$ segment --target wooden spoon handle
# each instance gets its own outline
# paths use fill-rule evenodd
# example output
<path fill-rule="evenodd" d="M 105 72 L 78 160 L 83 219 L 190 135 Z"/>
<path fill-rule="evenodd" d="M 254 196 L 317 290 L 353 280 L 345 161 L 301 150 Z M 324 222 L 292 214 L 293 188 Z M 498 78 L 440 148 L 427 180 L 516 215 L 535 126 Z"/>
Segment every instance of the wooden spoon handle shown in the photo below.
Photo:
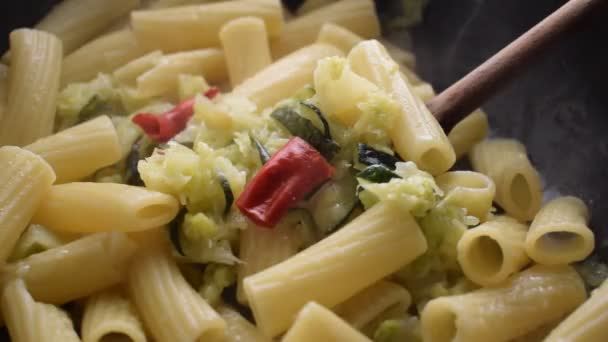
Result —
<path fill-rule="evenodd" d="M 428 107 L 442 125 L 447 132 L 458 122 L 467 115 L 479 107 L 527 66 L 532 60 L 543 52 L 552 43 L 559 40 L 571 28 L 597 5 L 608 2 L 605 0 L 570 0 L 560 8 L 486 61 L 457 82 L 436 96 L 427 103 Z"/>

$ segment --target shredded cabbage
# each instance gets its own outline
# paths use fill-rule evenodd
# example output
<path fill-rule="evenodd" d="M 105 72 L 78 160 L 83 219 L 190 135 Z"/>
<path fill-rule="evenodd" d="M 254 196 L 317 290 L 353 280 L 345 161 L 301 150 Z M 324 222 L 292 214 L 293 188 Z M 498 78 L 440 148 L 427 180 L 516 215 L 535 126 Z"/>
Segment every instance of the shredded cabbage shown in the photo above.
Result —
<path fill-rule="evenodd" d="M 59 93 L 57 100 L 57 116 L 62 122 L 62 126 L 68 127 L 76 123 L 82 110 L 95 98 L 106 103 L 110 106 L 117 108 L 121 108 L 120 99 L 120 95 L 118 91 L 115 87 L 112 79 L 109 75 L 103 74 L 99 74 L 94 80 L 84 83 L 71 83 Z"/>
<path fill-rule="evenodd" d="M 373 338 L 374 342 L 422 342 L 421 328 L 419 319 L 414 316 L 408 316 L 401 319 L 392 319 L 382 322 L 375 332 Z"/>

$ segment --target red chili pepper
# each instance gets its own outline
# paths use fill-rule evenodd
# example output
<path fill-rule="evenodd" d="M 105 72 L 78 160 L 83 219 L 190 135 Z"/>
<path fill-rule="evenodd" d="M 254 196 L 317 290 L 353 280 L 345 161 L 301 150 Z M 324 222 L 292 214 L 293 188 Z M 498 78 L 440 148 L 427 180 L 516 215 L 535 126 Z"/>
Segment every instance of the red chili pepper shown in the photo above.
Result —
<path fill-rule="evenodd" d="M 258 225 L 271 228 L 275 226 L 284 214 L 311 191 L 331 177 L 335 170 L 316 149 L 300 138 L 294 137 L 271 158 L 248 184 L 236 202 L 237 206 L 242 213 Z"/>
<path fill-rule="evenodd" d="M 194 99 L 190 99 L 182 102 L 168 112 L 158 115 L 147 113 L 141 113 L 136 115 L 132 118 L 132 122 L 140 126 L 145 133 L 153 140 L 157 142 L 166 142 L 186 128 L 187 123 L 194 113 Z M 204 94 L 207 98 L 212 99 L 216 97 L 219 93 L 219 88 L 215 87 L 210 87 Z"/>

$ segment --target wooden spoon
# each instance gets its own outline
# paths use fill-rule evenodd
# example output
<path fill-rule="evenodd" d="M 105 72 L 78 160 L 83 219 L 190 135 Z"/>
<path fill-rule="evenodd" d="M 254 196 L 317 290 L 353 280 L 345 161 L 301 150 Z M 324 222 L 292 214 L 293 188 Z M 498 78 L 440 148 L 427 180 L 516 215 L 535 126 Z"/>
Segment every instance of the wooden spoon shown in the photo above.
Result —
<path fill-rule="evenodd" d="M 488 99 L 504 86 L 528 65 L 533 59 L 541 54 L 553 43 L 559 40 L 574 27 L 576 23 L 586 16 L 593 8 L 602 3 L 608 3 L 608 0 L 570 0 L 563 6 L 518 38 L 454 84 L 436 96 L 427 103 L 428 107 L 442 125 L 447 133 L 459 121 L 479 107 Z"/>

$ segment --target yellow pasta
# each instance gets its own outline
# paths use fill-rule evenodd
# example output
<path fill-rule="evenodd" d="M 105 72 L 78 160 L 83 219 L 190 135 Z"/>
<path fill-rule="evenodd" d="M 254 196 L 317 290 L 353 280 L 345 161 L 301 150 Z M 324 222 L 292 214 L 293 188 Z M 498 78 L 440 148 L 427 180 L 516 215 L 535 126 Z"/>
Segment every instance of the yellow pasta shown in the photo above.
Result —
<path fill-rule="evenodd" d="M 399 71 L 399 67 L 391 58 L 381 44 L 374 40 L 370 40 L 361 43 L 354 47 L 348 56 L 349 63 L 354 71 L 389 93 L 398 103 L 400 112 L 389 132 L 395 148 L 399 155 L 416 163 L 418 167 L 434 175 L 440 174 L 448 170 L 455 163 L 455 156 L 454 151 L 442 128 L 419 97 L 413 91 L 411 86 Z"/>
<path fill-rule="evenodd" d="M 285 342 L 332 341 L 367 342 L 372 342 L 368 338 L 359 332 L 342 320 L 328 309 L 314 302 L 308 302 L 301 310 L 298 314 L 293 325 L 286 334 L 282 341 Z"/>
<path fill-rule="evenodd" d="M 342 0 L 335 3 L 322 7 L 290 21 L 284 27 L 279 37 L 271 41 L 271 46 L 272 54 L 275 59 L 282 57 L 302 47 L 315 42 L 323 24 L 330 22 L 341 26 L 366 39 L 374 38 L 380 35 L 380 27 L 373 1 L 369 0 Z"/>
<path fill-rule="evenodd" d="M 244 82 L 233 90 L 234 93 L 248 98 L 257 105 L 260 110 L 268 107 L 287 97 L 292 96 L 295 92 L 313 81 L 313 72 L 319 60 L 326 57 L 343 55 L 341 51 L 332 46 L 324 44 L 314 44 L 301 49 L 277 61 Z"/>
<path fill-rule="evenodd" d="M 139 187 L 121 184 L 101 183 L 71 183 L 53 186 L 33 218 L 33 222 L 40 224 L 59 231 L 78 232 L 86 233 L 111 230 L 128 232 L 139 231 L 158 227 L 170 222 L 177 215 L 178 207 L 177 200 L 172 196 Z"/>
<path fill-rule="evenodd" d="M 480 173 L 469 171 L 452 171 L 439 176 L 435 180 L 438 186 L 444 191 L 445 196 L 442 202 L 466 209 L 468 214 L 477 217 L 481 222 L 485 221 L 492 207 L 492 203 L 496 190 L 494 182 L 487 176 Z"/>
<path fill-rule="evenodd" d="M 15 342 L 79 342 L 80 339 L 74 329 L 73 324 L 69 316 L 62 310 L 53 305 L 36 302 L 28 292 L 22 279 L 17 279 L 9 282 L 4 288 L 1 301 L 2 313 L 11 336 L 11 340 Z"/>
<path fill-rule="evenodd" d="M 257 327 L 244 318 L 236 311 L 226 306 L 221 306 L 218 310 L 218 312 L 222 318 L 226 323 L 226 330 L 224 342 L 271 342 L 271 339 L 263 335 L 257 328 Z"/>
<path fill-rule="evenodd" d="M 516 220 L 506 216 L 500 216 L 477 227 L 467 230 L 458 242 L 457 247 L 457 257 L 460 265 L 465 275 L 474 282 L 483 286 L 490 286 L 499 284 L 506 280 L 509 276 L 517 272 L 531 261 L 525 251 L 524 243 L 527 229 L 526 225 L 520 223 Z"/>
<path fill-rule="evenodd" d="M 55 175 L 52 169 L 43 159 L 28 151 L 17 147 L 8 146 L 0 148 L 0 182 L 2 186 L 0 190 L 0 263 L 6 261 L 22 233 L 25 229 L 55 180 Z"/>
<path fill-rule="evenodd" d="M 2 122 L 4 114 L 6 110 L 8 94 L 8 68 L 5 64 L 0 64 L 0 123 Z"/>
<path fill-rule="evenodd" d="M 186 281 L 181 274 L 177 266 L 170 256 L 162 249 L 150 249 L 137 254 L 129 270 L 128 283 L 129 292 L 146 326 L 155 340 L 159 342 L 180 341 L 211 341 L 225 335 L 226 323 Z"/>
<path fill-rule="evenodd" d="M 114 79 L 120 84 L 124 85 L 135 86 L 137 78 L 157 65 L 161 60 L 163 56 L 162 52 L 157 50 L 131 61 L 113 72 Z"/>
<path fill-rule="evenodd" d="M 12 32 L 10 38 L 13 60 L 10 66 L 7 108 L 0 124 L 0 145 L 12 145 L 23 146 L 52 133 L 54 123 L 60 75 L 62 66 L 62 42 L 52 34 L 40 31 L 27 29 L 20 29 Z"/>
<path fill-rule="evenodd" d="M 123 233 L 111 232 L 113 233 L 101 233 L 90 235 L 61 246 L 31 256 L 18 262 L 6 265 L 2 271 L 3 284 L 12 278 L 19 277 L 24 280 L 29 291 L 36 300 L 56 304 L 63 304 L 75 299 L 83 298 L 103 289 L 114 285 L 122 281 L 124 275 L 127 262 L 135 251 L 136 245 Z"/>
<path fill-rule="evenodd" d="M 330 22 L 323 24 L 317 38 L 317 43 L 327 44 L 332 45 L 340 49 L 343 53 L 348 54 L 352 48 L 363 40 L 363 38 L 345 28 L 335 24 Z"/>
<path fill-rule="evenodd" d="M 507 341 L 530 332 L 547 323 L 552 322 L 573 310 L 585 300 L 586 296 L 585 288 L 581 278 L 574 269 L 568 266 L 553 267 L 541 265 L 537 265 L 517 274 L 499 286 L 477 290 L 467 294 L 437 298 L 428 302 L 421 315 L 422 332 L 424 341 L 432 342 L 453 341 Z"/>
<path fill-rule="evenodd" d="M 580 199 L 570 196 L 557 198 L 549 202 L 539 211 L 531 225 L 525 241 L 526 252 L 535 262 L 543 264 L 567 264 L 585 259 L 593 250 L 595 243 L 593 231 L 587 226 L 589 219 L 589 212 L 586 206 Z"/>
<path fill-rule="evenodd" d="M 455 125 L 449 133 L 448 138 L 455 151 L 457 159 L 459 159 L 468 153 L 472 149 L 474 145 L 482 141 L 487 137 L 489 126 L 487 116 L 481 109 L 478 109 Z"/>
<path fill-rule="evenodd" d="M 246 17 L 235 19 L 225 24 L 220 30 L 219 35 L 222 47 L 224 52 L 231 85 L 235 87 L 272 63 L 272 61 L 265 24 L 263 20 L 253 17 Z"/>
<path fill-rule="evenodd" d="M 244 16 L 251 16 L 263 19 L 269 36 L 276 36 L 281 32 L 283 25 L 283 14 L 280 0 L 237 0 L 228 2 L 213 3 L 154 10 L 136 11 L 132 13 L 131 21 L 134 31 L 142 45 L 149 50 L 159 49 L 166 52 L 184 51 L 219 46 L 220 42 L 218 33 L 224 24 L 234 19 Z"/>
<path fill-rule="evenodd" d="M 111 120 L 105 115 L 72 127 L 50 136 L 38 140 L 24 148 L 41 156 L 55 171 L 57 178 L 56 183 L 62 183 L 78 180 L 90 175 L 100 168 L 114 164 L 121 159 L 121 151 L 117 133 Z"/>
<path fill-rule="evenodd" d="M 469 155 L 474 170 L 487 175 L 493 180 L 496 186 L 496 196 L 495 201 L 511 216 L 522 221 L 532 220 L 540 208 L 542 199 L 541 181 L 537 171 L 531 164 L 527 156 L 525 146 L 513 139 L 490 139 L 482 142 L 474 146 Z"/>
<path fill-rule="evenodd" d="M 133 305 L 127 297 L 118 289 L 112 289 L 103 291 L 88 298 L 84 311 L 82 323 L 82 338 L 83 342 L 101 342 L 111 340 L 122 340 L 136 342 L 143 342 L 147 341 L 143 326 Z"/>
<path fill-rule="evenodd" d="M 412 87 L 412 91 L 423 101 L 425 102 L 425 103 L 429 101 L 436 95 L 432 85 L 423 82 L 419 84 Z"/>
<path fill-rule="evenodd" d="M 330 308 L 344 301 L 360 291 L 407 264 L 426 251 L 426 241 L 416 222 L 408 213 L 389 203 L 379 203 L 335 233 L 283 262 L 244 279 L 245 292 L 259 327 L 267 336 L 275 336 L 286 330 L 295 317 L 296 313 L 309 301 L 316 301 Z"/>

